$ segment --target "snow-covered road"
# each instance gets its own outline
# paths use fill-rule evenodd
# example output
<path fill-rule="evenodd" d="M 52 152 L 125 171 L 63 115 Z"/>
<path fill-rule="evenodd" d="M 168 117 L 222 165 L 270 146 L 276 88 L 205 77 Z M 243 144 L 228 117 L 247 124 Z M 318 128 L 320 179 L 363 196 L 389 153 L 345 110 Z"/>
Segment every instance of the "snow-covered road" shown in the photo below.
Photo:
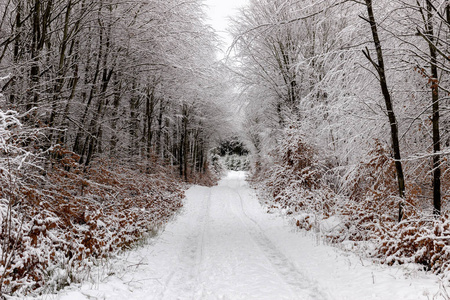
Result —
<path fill-rule="evenodd" d="M 375 265 L 332 247 L 324 246 L 314 235 L 298 232 L 281 217 L 267 214 L 260 205 L 252 190 L 247 186 L 243 172 L 232 172 L 217 186 L 211 188 L 195 186 L 188 190 L 185 205 L 180 215 L 166 227 L 165 231 L 147 245 L 131 252 L 106 267 L 99 268 L 95 283 L 89 282 L 77 287 L 70 287 L 56 296 L 46 296 L 45 299 L 241 299 L 396 299 L 432 299 L 440 287 L 436 277 L 415 271 L 409 272 L 401 268 Z"/>

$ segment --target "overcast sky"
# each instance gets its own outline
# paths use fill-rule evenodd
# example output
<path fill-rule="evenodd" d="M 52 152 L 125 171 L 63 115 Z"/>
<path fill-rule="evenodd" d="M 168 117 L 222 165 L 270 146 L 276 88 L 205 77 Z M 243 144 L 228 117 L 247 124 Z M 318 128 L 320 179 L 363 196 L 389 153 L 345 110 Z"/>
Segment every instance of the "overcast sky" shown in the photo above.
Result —
<path fill-rule="evenodd" d="M 247 4 L 249 0 L 205 0 L 205 4 L 210 8 L 207 11 L 210 19 L 209 22 L 214 28 L 222 38 L 226 44 L 224 51 L 231 45 L 232 40 L 231 36 L 226 33 L 228 25 L 228 18 L 235 15 L 237 13 L 237 9 Z"/>

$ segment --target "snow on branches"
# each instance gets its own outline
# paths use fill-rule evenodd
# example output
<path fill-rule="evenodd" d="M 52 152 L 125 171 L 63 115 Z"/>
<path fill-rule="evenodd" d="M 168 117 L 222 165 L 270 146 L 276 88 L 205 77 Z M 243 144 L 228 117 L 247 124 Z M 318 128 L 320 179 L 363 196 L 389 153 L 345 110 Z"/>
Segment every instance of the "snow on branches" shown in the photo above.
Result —
<path fill-rule="evenodd" d="M 424 269 L 443 275 L 446 279 L 450 279 L 450 225 L 448 213 L 437 219 L 423 212 L 423 203 L 420 199 L 422 182 L 416 179 L 421 170 L 407 163 L 408 193 L 404 201 L 405 219 L 398 224 L 396 212 L 400 200 L 396 194 L 396 186 L 393 177 L 395 165 L 387 146 L 379 141 L 374 142 L 374 148 L 367 155 L 367 160 L 361 162 L 348 172 L 342 172 L 338 189 L 326 174 L 333 169 L 326 163 L 327 158 L 316 149 L 301 132 L 300 128 L 294 124 L 287 127 L 283 132 L 279 144 L 271 153 L 272 165 L 266 163 L 263 170 L 252 174 L 252 181 L 270 213 L 278 212 L 291 217 L 298 228 L 317 232 L 330 242 L 337 243 L 388 264 L 416 263 Z"/>
<path fill-rule="evenodd" d="M 147 236 L 155 234 L 177 211 L 182 205 L 181 201 L 184 195 L 182 186 L 169 169 L 146 162 L 136 166 L 126 166 L 106 160 L 95 161 L 88 167 L 77 164 L 79 156 L 59 146 L 54 147 L 49 151 L 51 158 L 51 167 L 43 169 L 38 167 L 39 154 L 26 150 L 32 142 L 32 135 L 25 139 L 27 131 L 22 127 L 16 112 L 0 112 L 2 158 L 0 162 L 1 185 L 0 216 L 0 292 L 4 295 L 21 295 L 55 291 L 70 283 L 79 281 L 87 275 L 89 269 L 95 261 L 108 257 L 118 251 L 128 249 Z"/>

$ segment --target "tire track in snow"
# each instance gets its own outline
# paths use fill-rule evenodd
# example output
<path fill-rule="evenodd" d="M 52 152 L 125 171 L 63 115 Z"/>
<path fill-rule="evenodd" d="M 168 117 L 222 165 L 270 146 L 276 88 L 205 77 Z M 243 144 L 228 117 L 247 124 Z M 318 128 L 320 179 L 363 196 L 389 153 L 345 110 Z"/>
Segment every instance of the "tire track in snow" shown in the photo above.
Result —
<path fill-rule="evenodd" d="M 144 300 L 179 299 L 206 300 L 263 300 L 282 299 L 286 300 L 359 299 L 428 299 L 434 295 L 439 295 L 438 278 L 412 273 L 399 268 L 386 268 L 375 265 L 362 266 L 356 258 L 322 246 L 315 245 L 310 238 L 299 236 L 277 216 L 270 216 L 263 211 L 255 194 L 243 180 L 242 173 L 233 173 L 216 187 L 210 188 L 194 186 L 186 192 L 185 206 L 175 219 L 166 226 L 163 233 L 146 246 L 138 249 L 93 270 L 91 278 L 99 278 L 61 291 L 56 295 L 44 295 L 38 298 L 44 300 L 50 298 L 65 300 L 76 299 Z M 35 300 L 34 296 L 25 299 Z"/>
<path fill-rule="evenodd" d="M 289 286 L 299 299 L 306 300 L 326 300 L 331 298 L 321 291 L 320 287 L 299 270 L 295 266 L 284 254 L 277 249 L 277 248 L 264 233 L 264 231 L 258 223 L 246 213 L 243 204 L 243 200 L 237 188 L 233 190 L 239 198 L 238 208 L 241 210 L 236 215 L 246 228 L 253 240 L 258 246 L 268 261 L 274 268 L 285 283 Z"/>
<path fill-rule="evenodd" d="M 199 284 L 199 276 L 204 254 L 204 238 L 209 216 L 211 195 L 211 189 L 209 189 L 206 195 L 202 200 L 200 207 L 198 210 L 199 214 L 197 217 L 199 218 L 192 230 L 193 234 L 190 235 L 184 238 L 184 246 L 180 253 L 178 260 L 177 267 L 171 271 L 164 284 L 164 287 L 157 299 L 197 299 L 202 293 L 202 288 Z M 190 297 L 185 298 L 179 295 L 192 295 Z"/>
<path fill-rule="evenodd" d="M 207 197 L 205 197 L 206 201 L 206 208 L 203 215 L 202 220 L 200 223 L 202 226 L 201 232 L 201 236 L 199 241 L 200 249 L 195 269 L 196 287 L 193 291 L 193 295 L 192 299 L 198 299 L 203 296 L 204 288 L 201 281 L 200 269 L 201 270 L 203 266 L 204 257 L 205 253 L 205 236 L 207 227 L 209 223 L 211 200 L 212 189 L 209 188 Z"/>

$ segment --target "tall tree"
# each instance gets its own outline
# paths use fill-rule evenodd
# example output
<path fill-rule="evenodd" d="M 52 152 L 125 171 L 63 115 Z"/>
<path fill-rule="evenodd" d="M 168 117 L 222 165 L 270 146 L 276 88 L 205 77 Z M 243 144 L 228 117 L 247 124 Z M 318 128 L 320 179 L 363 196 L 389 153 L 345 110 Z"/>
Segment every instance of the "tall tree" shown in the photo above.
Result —
<path fill-rule="evenodd" d="M 390 125 L 392 148 L 394 156 L 397 178 L 399 197 L 402 199 L 399 204 L 398 222 L 400 222 L 403 217 L 403 200 L 405 196 L 405 182 L 401 158 L 399 138 L 397 119 L 393 108 L 393 104 L 387 83 L 384 61 L 383 52 L 378 32 L 377 24 L 375 18 L 372 4 L 372 0 L 365 0 L 368 16 L 367 20 L 370 26 L 377 57 L 376 61 L 372 58 L 368 49 L 363 52 L 366 57 L 372 64 L 375 68 L 378 75 L 378 79 L 384 99 L 387 113 Z"/>
<path fill-rule="evenodd" d="M 437 51 L 439 42 L 437 37 L 435 36 L 434 21 L 435 8 L 434 7 L 431 0 L 425 0 L 425 7 L 419 6 L 424 24 L 425 31 L 422 33 L 418 28 L 418 34 L 422 36 L 427 41 L 429 48 L 429 57 L 430 71 L 429 82 L 431 89 L 432 124 L 433 158 L 432 166 L 433 182 L 433 209 L 434 214 L 439 216 L 441 213 L 441 160 L 440 155 L 441 147 L 440 126 L 439 89 L 438 62 Z"/>

